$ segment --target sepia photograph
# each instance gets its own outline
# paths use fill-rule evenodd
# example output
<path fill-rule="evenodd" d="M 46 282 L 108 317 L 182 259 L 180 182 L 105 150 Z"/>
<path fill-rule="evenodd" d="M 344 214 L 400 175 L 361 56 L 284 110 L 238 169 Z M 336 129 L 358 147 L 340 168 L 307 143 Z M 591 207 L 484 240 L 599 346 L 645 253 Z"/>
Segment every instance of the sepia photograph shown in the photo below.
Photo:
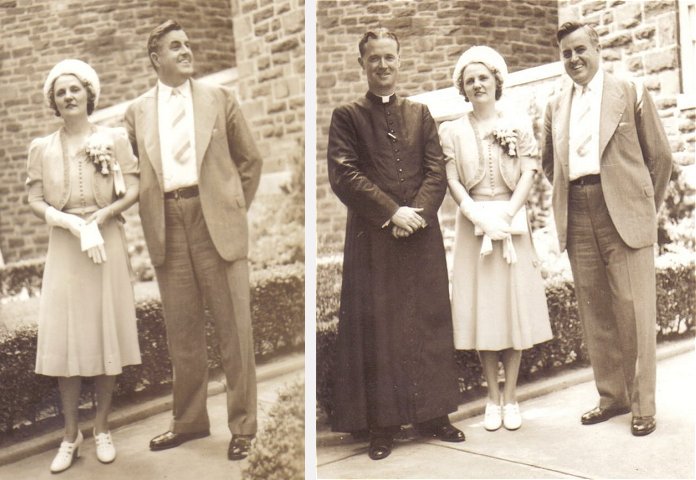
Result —
<path fill-rule="evenodd" d="M 19 0 L 0 2 L 1 124 L 0 259 L 0 479 L 72 478 L 77 479 L 304 479 L 305 173 L 305 10 L 301 1 L 265 2 L 248 1 Z"/>
<path fill-rule="evenodd" d="M 316 29 L 316 242 L 316 419 L 317 479 L 425 478 L 692 478 L 694 474 L 694 283 L 694 99 L 696 5 L 691 1 L 502 0 L 498 1 L 337 1 L 317 1 Z"/>

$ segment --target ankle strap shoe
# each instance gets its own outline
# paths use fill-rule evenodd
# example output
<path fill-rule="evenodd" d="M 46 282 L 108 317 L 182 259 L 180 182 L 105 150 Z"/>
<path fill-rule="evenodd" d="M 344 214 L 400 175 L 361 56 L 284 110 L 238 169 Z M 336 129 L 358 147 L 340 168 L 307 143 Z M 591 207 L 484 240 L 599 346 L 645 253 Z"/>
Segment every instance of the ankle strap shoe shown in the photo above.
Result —
<path fill-rule="evenodd" d="M 79 430 L 75 441 L 71 443 L 72 442 L 63 441 L 60 445 L 59 450 L 52 462 L 49 470 L 53 473 L 58 473 L 70 468 L 74 460 L 76 460 L 79 456 L 79 450 L 83 440 L 83 434 Z"/>
<path fill-rule="evenodd" d="M 96 444 L 96 453 L 98 460 L 102 463 L 107 464 L 113 462 L 116 456 L 116 452 L 110 432 L 108 432 L 97 434 L 94 431 L 94 437 Z"/>

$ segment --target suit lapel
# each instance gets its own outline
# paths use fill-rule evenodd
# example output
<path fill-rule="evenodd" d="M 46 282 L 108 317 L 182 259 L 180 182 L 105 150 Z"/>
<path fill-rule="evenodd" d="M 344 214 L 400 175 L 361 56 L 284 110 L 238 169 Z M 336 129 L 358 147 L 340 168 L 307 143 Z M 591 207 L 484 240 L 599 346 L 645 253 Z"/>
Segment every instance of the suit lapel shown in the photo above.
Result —
<path fill-rule="evenodd" d="M 192 89 L 196 150 L 196 161 L 199 174 L 204 155 L 208 147 L 214 127 L 217 115 L 217 108 L 215 108 L 215 99 L 206 87 L 193 79 L 191 83 Z"/>
<path fill-rule="evenodd" d="M 555 114 L 558 121 L 558 127 L 553 136 L 557 139 L 557 150 L 560 161 L 567 178 L 569 159 L 569 132 L 570 112 L 572 96 L 572 83 L 566 83 L 560 96 Z"/>
<path fill-rule="evenodd" d="M 144 96 L 143 101 L 140 106 L 140 123 L 137 127 L 140 131 L 144 132 L 144 137 L 146 156 L 153 168 L 157 176 L 162 191 L 164 191 L 163 175 L 162 170 L 162 162 L 159 135 L 159 125 L 157 97 L 158 88 L 156 86 Z"/>
<path fill-rule="evenodd" d="M 599 137 L 599 157 L 601 161 L 604 151 L 610 139 L 614 133 L 619 123 L 625 108 L 625 103 L 623 97 L 623 93 L 614 78 L 605 72 L 601 106 Z"/>

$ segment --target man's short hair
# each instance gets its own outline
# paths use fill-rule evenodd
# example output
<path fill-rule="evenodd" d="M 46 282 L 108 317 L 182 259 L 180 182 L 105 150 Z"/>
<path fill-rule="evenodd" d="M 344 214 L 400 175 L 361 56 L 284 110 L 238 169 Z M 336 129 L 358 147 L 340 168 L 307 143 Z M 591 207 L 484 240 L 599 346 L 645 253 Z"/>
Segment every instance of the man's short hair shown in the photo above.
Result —
<path fill-rule="evenodd" d="M 579 29 L 585 29 L 591 41 L 594 46 L 599 46 L 599 38 L 598 34 L 594 28 L 590 25 L 585 23 L 573 21 L 569 21 L 562 24 L 559 28 L 556 35 L 557 41 L 559 45 L 562 39 Z"/>
<path fill-rule="evenodd" d="M 149 36 L 147 44 L 148 53 L 148 57 L 150 60 L 153 67 L 156 71 L 157 68 L 152 60 L 151 54 L 154 52 L 158 52 L 159 48 L 159 42 L 161 38 L 171 31 L 178 30 L 184 30 L 179 23 L 173 20 L 169 19 L 159 25 L 152 30 Z"/>
<path fill-rule="evenodd" d="M 380 27 L 375 30 L 367 31 L 362 37 L 359 43 L 359 51 L 361 59 L 364 54 L 366 45 L 369 40 L 372 39 L 389 38 L 395 41 L 397 45 L 397 54 L 400 48 L 400 44 L 397 36 L 386 28 Z"/>

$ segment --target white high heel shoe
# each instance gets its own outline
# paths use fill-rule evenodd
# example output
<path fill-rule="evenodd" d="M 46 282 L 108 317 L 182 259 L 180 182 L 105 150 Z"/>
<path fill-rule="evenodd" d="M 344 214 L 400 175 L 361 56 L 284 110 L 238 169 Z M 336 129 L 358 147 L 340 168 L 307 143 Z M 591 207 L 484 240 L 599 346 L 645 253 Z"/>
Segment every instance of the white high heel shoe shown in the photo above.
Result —
<path fill-rule="evenodd" d="M 503 421 L 504 427 L 508 430 L 516 430 L 520 428 L 522 423 L 521 415 L 520 412 L 519 405 L 516 401 L 515 403 L 507 404 L 503 406 Z"/>
<path fill-rule="evenodd" d="M 485 410 L 484 421 L 484 428 L 489 431 L 494 431 L 500 428 L 502 424 L 502 407 L 493 403 L 489 401 L 486 406 Z"/>
<path fill-rule="evenodd" d="M 63 441 L 60 445 L 59 450 L 52 462 L 49 470 L 53 473 L 58 473 L 68 469 L 72 464 L 75 459 L 79 458 L 79 450 L 83 440 L 82 432 L 78 430 L 77 436 L 74 442 Z"/>
<path fill-rule="evenodd" d="M 97 434 L 93 431 L 96 444 L 96 454 L 99 461 L 106 464 L 113 462 L 116 456 L 116 452 L 110 432 Z"/>

